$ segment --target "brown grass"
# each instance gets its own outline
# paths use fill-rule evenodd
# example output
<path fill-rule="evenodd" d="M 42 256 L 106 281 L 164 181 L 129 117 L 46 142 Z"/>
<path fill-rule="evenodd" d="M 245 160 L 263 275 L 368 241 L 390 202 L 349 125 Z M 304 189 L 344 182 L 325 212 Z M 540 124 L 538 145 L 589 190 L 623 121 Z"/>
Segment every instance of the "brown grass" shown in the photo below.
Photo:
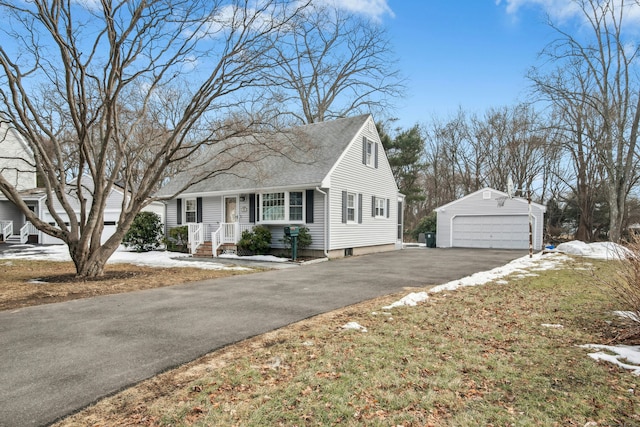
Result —
<path fill-rule="evenodd" d="M 121 293 L 167 286 L 209 279 L 213 279 L 250 272 L 258 270 L 207 270 L 189 267 L 171 268 L 156 268 L 125 264 L 108 264 L 104 276 L 93 280 L 79 280 L 74 277 L 74 265 L 70 262 L 65 262 L 0 259 L 0 310 L 9 310 L 24 307 L 65 301 L 96 296 Z"/>
<path fill-rule="evenodd" d="M 438 294 L 416 307 L 394 309 L 392 314 L 382 314 L 380 308 L 398 299 L 399 295 L 379 298 L 319 316 L 211 353 L 203 358 L 143 382 L 63 420 L 54 426 L 262 426 L 266 425 L 427 426 L 528 425 L 537 426 L 640 425 L 640 378 L 612 365 L 591 360 L 579 344 L 608 342 L 623 326 L 610 312 L 617 308 L 577 264 L 557 271 L 542 272 L 537 277 L 511 278 L 508 285 L 493 284 Z M 368 328 L 368 333 L 342 330 L 341 325 L 353 320 Z M 591 267 L 602 275 L 611 274 L 614 265 L 595 261 Z M 543 328 L 545 323 L 563 324 L 563 329 Z"/>

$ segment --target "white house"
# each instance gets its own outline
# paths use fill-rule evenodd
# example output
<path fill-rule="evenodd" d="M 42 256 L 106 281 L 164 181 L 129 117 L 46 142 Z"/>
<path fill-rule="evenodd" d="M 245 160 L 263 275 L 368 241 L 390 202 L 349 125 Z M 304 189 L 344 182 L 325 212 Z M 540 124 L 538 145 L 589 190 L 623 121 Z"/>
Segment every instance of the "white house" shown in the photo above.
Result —
<path fill-rule="evenodd" d="M 31 210 L 40 218 L 49 223 L 54 224 L 54 219 L 46 205 L 47 195 L 43 188 L 38 188 L 34 154 L 21 135 L 12 128 L 3 123 L 0 126 L 0 174 L 12 184 L 20 193 L 22 199 Z M 3 240 L 11 242 L 29 243 L 57 244 L 62 243 L 59 239 L 54 238 L 38 230 L 26 220 L 26 216 L 0 192 L 0 234 Z M 109 195 L 104 214 L 104 228 L 101 241 L 106 241 L 115 231 L 121 210 L 124 192 L 118 188 L 113 188 Z M 53 199 L 54 211 L 68 223 L 68 215 L 58 201 Z M 74 185 L 69 185 L 70 199 L 76 215 L 80 218 L 80 204 L 71 196 L 75 190 Z M 157 211 L 159 206 L 164 214 L 164 205 L 158 201 L 143 209 Z M 91 185 L 91 180 L 87 177 L 84 181 L 85 185 Z M 89 197 L 88 191 L 85 196 Z"/>
<path fill-rule="evenodd" d="M 190 224 L 189 240 L 192 251 L 204 244 L 209 255 L 216 256 L 221 245 L 237 243 L 242 231 L 259 224 L 268 227 L 272 234 L 272 248 L 281 248 L 285 225 L 306 225 L 312 238 L 312 244 L 308 249 L 315 255 L 338 257 L 397 249 L 402 247 L 402 213 L 403 197 L 399 192 L 374 122 L 370 114 L 306 125 L 292 130 L 282 137 L 294 144 L 304 141 L 308 146 L 306 157 L 294 159 L 284 155 L 269 155 L 196 184 L 167 203 L 166 218 L 167 228 Z M 158 196 L 172 195 L 187 182 L 194 171 L 187 169 L 159 192 Z M 213 249 L 206 246 L 208 241 L 212 242 Z"/>
<path fill-rule="evenodd" d="M 484 188 L 440 207 L 436 208 L 437 218 L 436 246 L 443 248 L 456 247 L 510 249 L 529 249 L 529 223 L 531 219 L 533 249 L 541 251 L 543 244 L 543 235 L 545 206 L 535 203 L 529 204 L 527 199 L 516 197 L 510 199 L 506 193 L 490 188 Z"/>

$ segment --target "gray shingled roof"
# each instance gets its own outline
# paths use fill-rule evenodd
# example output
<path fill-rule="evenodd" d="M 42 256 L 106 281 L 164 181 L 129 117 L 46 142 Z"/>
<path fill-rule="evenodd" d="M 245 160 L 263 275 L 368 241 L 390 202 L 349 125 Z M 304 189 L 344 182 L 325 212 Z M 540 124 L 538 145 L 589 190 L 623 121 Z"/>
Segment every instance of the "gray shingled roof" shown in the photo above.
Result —
<path fill-rule="evenodd" d="M 247 161 L 235 166 L 229 171 L 204 180 L 193 185 L 182 194 L 236 191 L 250 192 L 259 189 L 297 186 L 304 187 L 317 186 L 322 182 L 350 143 L 365 123 L 370 115 L 362 115 L 354 117 L 300 126 L 279 134 L 267 144 L 271 147 L 282 147 L 283 155 L 273 150 L 266 151 L 263 147 L 256 150 L 259 154 L 256 161 Z M 173 180 L 158 192 L 157 196 L 167 196 L 174 193 L 202 170 L 216 170 L 221 163 L 221 159 L 229 155 L 220 153 L 221 146 L 212 147 L 202 158 L 211 157 L 207 163 L 200 161 L 198 166 L 192 166 L 172 179 Z M 255 147 L 263 143 L 258 140 L 250 144 Z M 235 138 L 233 143 L 237 148 L 239 139 Z M 242 149 L 246 149 L 246 143 Z"/>

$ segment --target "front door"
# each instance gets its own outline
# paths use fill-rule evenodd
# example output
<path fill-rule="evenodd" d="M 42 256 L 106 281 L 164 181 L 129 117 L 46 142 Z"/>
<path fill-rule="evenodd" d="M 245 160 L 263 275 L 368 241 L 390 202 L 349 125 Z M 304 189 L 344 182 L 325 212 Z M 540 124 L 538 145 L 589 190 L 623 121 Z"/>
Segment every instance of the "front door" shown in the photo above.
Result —
<path fill-rule="evenodd" d="M 234 195 L 233 197 L 225 197 L 224 201 L 225 213 L 225 223 L 234 223 L 238 221 L 237 206 L 237 199 Z"/>

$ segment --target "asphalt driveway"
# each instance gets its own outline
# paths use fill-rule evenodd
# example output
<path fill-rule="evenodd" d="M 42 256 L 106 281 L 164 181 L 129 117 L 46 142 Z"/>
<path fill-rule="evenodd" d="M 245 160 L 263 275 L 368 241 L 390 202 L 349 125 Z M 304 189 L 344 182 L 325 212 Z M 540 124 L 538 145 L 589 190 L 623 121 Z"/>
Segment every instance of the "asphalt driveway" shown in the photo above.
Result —
<path fill-rule="evenodd" d="M 409 288 L 436 285 L 493 268 L 525 255 L 527 251 L 447 249 L 428 249 L 420 248 L 354 257 L 291 268 L 124 294 L 105 296 L 0 312 L 0 426 L 9 427 L 46 425 L 99 399 L 170 368 L 180 365 L 219 348 L 312 316 L 379 296 L 400 292 Z"/>

